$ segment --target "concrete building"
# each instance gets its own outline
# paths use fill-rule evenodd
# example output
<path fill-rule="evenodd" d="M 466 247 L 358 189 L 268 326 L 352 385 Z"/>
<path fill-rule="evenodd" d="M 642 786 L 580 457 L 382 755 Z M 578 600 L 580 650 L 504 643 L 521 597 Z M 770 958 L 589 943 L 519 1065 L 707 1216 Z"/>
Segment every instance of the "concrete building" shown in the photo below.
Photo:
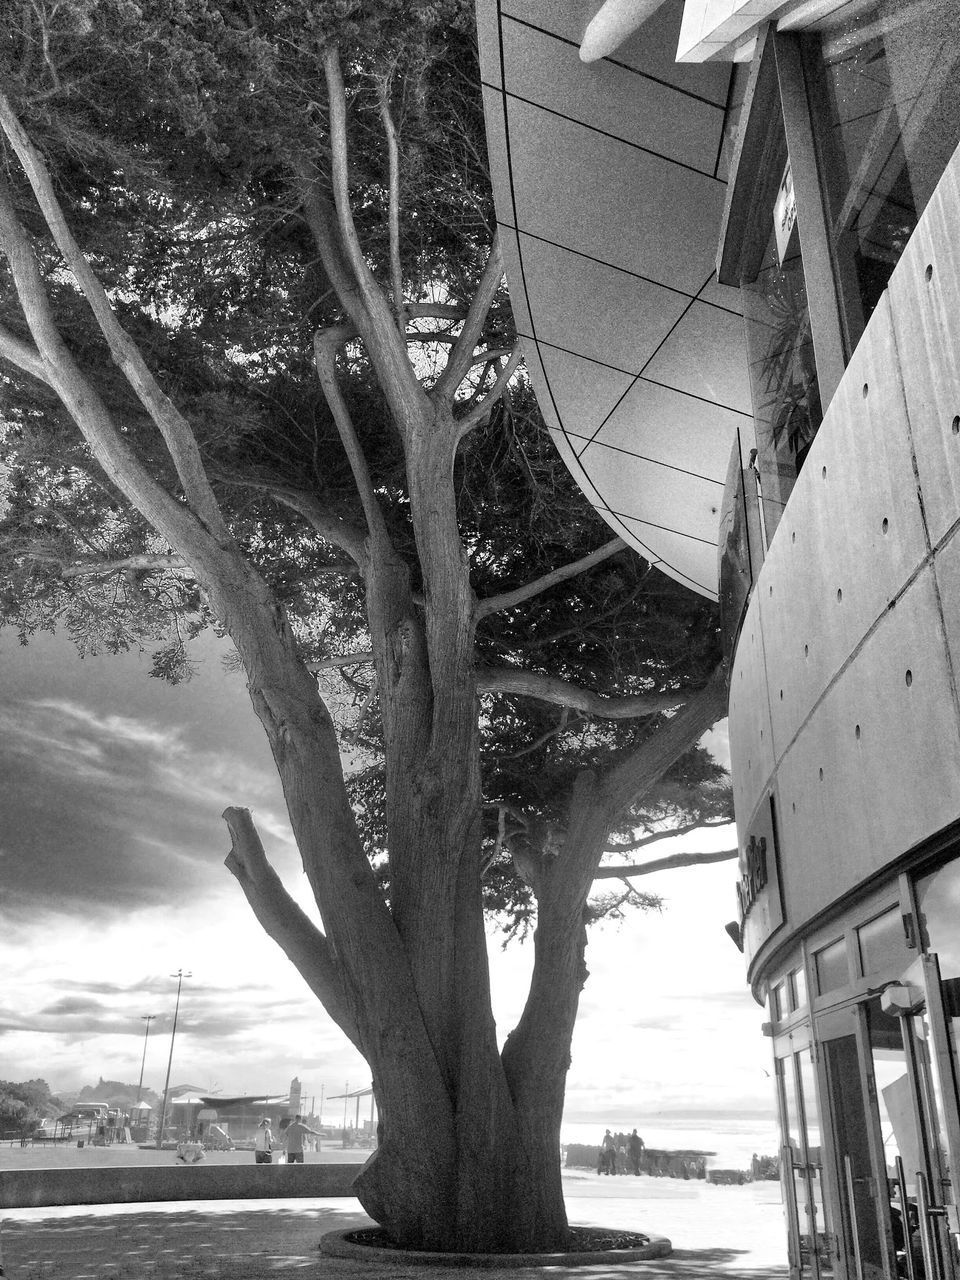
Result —
<path fill-rule="evenodd" d="M 739 843 L 738 928 L 755 997 L 767 1007 L 782 1128 L 781 1158 L 794 1274 L 819 1280 L 960 1280 L 957 1172 L 960 1168 L 960 709 L 960 93 L 960 4 L 955 0 L 673 0 L 478 0 L 480 43 L 491 162 L 510 290 L 533 382 L 556 443 L 596 508 L 642 554 L 694 590 L 719 597 L 730 670 L 730 739 Z"/>

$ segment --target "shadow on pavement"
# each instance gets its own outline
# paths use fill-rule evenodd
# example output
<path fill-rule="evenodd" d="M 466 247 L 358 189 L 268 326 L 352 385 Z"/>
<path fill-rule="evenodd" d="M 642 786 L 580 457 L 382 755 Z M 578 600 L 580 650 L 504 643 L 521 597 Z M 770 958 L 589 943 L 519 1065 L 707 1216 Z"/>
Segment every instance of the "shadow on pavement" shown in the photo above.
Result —
<path fill-rule="evenodd" d="M 317 1253 L 320 1236 L 329 1230 L 370 1223 L 355 1200 L 332 1202 L 254 1202 L 247 1206 L 233 1202 L 178 1205 L 173 1213 L 169 1209 L 117 1211 L 112 1205 L 96 1211 L 44 1218 L 34 1211 L 2 1221 L 3 1262 L 7 1280 L 240 1280 L 266 1280 L 296 1271 L 306 1280 L 394 1277 L 398 1280 L 459 1280 L 473 1276 L 487 1280 L 542 1280 L 544 1273 L 540 1268 L 473 1270 L 392 1263 L 388 1266 L 323 1258 Z M 748 1250 L 707 1248 L 676 1250 L 669 1258 L 647 1263 L 550 1268 L 551 1280 L 716 1280 L 787 1280 L 787 1268 L 751 1268 L 737 1265 Z"/>

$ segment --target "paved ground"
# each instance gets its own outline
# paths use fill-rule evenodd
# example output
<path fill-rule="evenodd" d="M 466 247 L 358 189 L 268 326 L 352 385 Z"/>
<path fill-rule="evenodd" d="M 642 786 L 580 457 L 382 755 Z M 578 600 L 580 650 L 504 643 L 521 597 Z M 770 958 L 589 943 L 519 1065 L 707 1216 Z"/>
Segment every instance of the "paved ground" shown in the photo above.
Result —
<path fill-rule="evenodd" d="M 5 1211 L 0 1236 L 7 1280 L 268 1280 L 295 1272 L 306 1280 L 378 1280 L 454 1280 L 468 1274 L 460 1269 L 369 1264 L 318 1257 L 317 1242 L 323 1231 L 368 1223 L 355 1199 L 333 1199 L 316 1201 L 229 1201 Z M 639 1276 L 655 1280 L 786 1280 L 785 1238 L 778 1183 L 757 1183 L 733 1188 L 667 1179 L 599 1178 L 592 1174 L 572 1172 L 564 1176 L 569 1218 L 575 1223 L 645 1230 L 672 1238 L 674 1255 L 663 1262 L 591 1267 L 483 1271 L 488 1280 L 528 1280 L 548 1274 L 552 1280 L 635 1280 Z"/>

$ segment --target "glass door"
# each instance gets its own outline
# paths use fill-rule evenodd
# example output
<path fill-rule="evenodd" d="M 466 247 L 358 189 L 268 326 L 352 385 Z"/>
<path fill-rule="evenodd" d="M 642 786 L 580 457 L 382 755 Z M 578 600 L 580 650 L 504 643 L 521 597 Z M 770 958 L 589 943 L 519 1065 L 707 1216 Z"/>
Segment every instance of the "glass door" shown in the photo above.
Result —
<path fill-rule="evenodd" d="M 883 1145 L 876 1106 L 870 1104 L 876 1095 L 870 1058 L 860 1053 L 860 1039 L 865 1039 L 862 1008 L 850 1007 L 835 1011 L 818 1021 L 831 1126 L 834 1163 L 838 1192 L 837 1200 L 836 1249 L 839 1269 L 846 1280 L 895 1280 L 897 1269 L 895 1265 L 888 1185 L 882 1154 Z"/>
<path fill-rule="evenodd" d="M 812 1051 L 809 1045 L 777 1059 L 776 1065 L 785 1140 L 782 1156 L 782 1180 L 788 1217 L 792 1275 L 802 1280 L 826 1280 L 833 1275 L 834 1241 L 829 1229 L 829 1220 L 823 1189 L 822 1144 Z"/>
<path fill-rule="evenodd" d="M 916 1147 L 903 1155 L 900 1172 L 901 1200 L 905 1207 L 913 1274 L 908 1280 L 960 1280 L 960 1253 L 958 1249 L 958 1208 L 950 1155 L 956 1128 L 956 1099 L 953 1074 L 953 1061 L 938 956 L 930 953 L 911 969 L 909 977 L 920 976 L 920 986 L 906 981 L 886 997 L 888 1005 L 897 1007 L 917 1136 Z"/>

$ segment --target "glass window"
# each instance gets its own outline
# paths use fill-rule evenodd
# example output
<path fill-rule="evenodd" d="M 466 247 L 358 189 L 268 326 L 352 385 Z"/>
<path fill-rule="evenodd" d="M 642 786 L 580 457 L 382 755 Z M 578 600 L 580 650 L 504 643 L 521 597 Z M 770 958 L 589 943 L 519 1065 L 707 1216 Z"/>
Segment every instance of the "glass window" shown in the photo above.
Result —
<path fill-rule="evenodd" d="M 793 1007 L 798 1010 L 803 1008 L 807 1003 L 807 998 L 806 979 L 804 971 L 801 967 L 790 974 L 790 978 L 793 990 L 794 1000 Z"/>
<path fill-rule="evenodd" d="M 850 981 L 847 959 L 845 939 L 841 939 L 820 950 L 815 956 L 818 990 L 821 995 L 848 985 Z"/>
<path fill-rule="evenodd" d="M 939 965 L 944 1013 L 955 1079 L 960 1079 L 960 923 L 960 857 L 955 859 L 918 880 L 916 887 L 922 945 L 926 951 L 937 953 Z M 937 1105 L 942 1113 L 944 1104 L 942 1094 L 946 1084 L 938 1088 Z"/>
<path fill-rule="evenodd" d="M 739 259 L 739 277 L 757 448 L 756 460 L 766 541 L 771 541 L 797 475 L 818 427 L 822 414 L 792 184 L 782 117 L 779 112 L 771 119 L 758 164 L 758 186 L 754 192 Z"/>
<path fill-rule="evenodd" d="M 811 103 L 820 116 L 816 129 L 830 221 L 834 262 L 850 348 L 854 347 L 960 138 L 960 0 L 922 0 L 905 6 L 902 0 L 846 6 L 821 21 L 818 52 L 806 59 Z"/>
<path fill-rule="evenodd" d="M 960 977 L 960 882 L 960 858 L 956 858 L 933 872 L 919 879 L 916 886 L 916 893 L 919 910 L 922 942 L 925 950 L 936 952 L 939 958 L 941 977 L 946 980 Z"/>
<path fill-rule="evenodd" d="M 778 1023 L 784 1019 L 787 1015 L 786 993 L 785 982 L 780 982 L 771 990 L 771 1014 L 774 1022 Z"/>
<path fill-rule="evenodd" d="M 899 906 L 895 906 L 861 927 L 857 931 L 862 972 L 865 976 L 895 965 L 901 970 L 907 967 L 913 958 L 907 948 Z"/>

